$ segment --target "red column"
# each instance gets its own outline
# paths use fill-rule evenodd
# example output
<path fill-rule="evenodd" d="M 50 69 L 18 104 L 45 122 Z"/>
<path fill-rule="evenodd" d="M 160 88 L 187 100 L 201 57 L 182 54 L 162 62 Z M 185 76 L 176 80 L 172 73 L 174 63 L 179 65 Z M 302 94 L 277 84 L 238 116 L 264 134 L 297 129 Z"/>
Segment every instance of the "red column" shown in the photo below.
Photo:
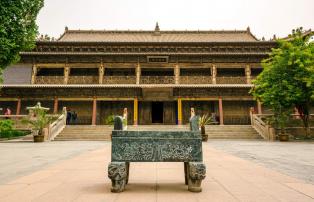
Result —
<path fill-rule="evenodd" d="M 260 101 L 257 101 L 257 112 L 258 114 L 262 114 L 262 105 Z"/>
<path fill-rule="evenodd" d="M 97 109 L 97 102 L 96 98 L 93 98 L 93 102 L 92 117 L 92 125 L 96 125 L 96 121 Z"/>
<path fill-rule="evenodd" d="M 222 98 L 219 98 L 219 117 L 220 125 L 223 125 L 224 124 L 223 119 L 223 107 Z"/>
<path fill-rule="evenodd" d="M 58 99 L 56 96 L 54 99 L 54 108 L 53 113 L 56 114 L 58 113 Z"/>
<path fill-rule="evenodd" d="M 18 98 L 17 102 L 16 115 L 20 115 L 21 107 L 21 98 Z"/>

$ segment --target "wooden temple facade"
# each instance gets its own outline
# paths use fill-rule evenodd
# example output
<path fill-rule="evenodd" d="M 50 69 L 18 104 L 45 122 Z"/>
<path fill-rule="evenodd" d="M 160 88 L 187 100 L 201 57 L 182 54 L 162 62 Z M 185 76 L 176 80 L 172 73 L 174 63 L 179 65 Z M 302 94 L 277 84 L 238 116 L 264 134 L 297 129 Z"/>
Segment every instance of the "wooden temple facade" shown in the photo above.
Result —
<path fill-rule="evenodd" d="M 187 124 L 190 114 L 190 108 L 194 107 L 198 115 L 215 113 L 220 124 L 250 124 L 249 111 L 252 106 L 257 112 L 262 113 L 262 106 L 255 101 L 249 92 L 252 87 L 252 81 L 262 70 L 260 63 L 277 44 L 272 41 L 259 41 L 251 33 L 249 29 L 240 31 L 160 31 L 157 25 L 154 31 L 104 31 L 70 30 L 66 28 L 64 34 L 56 41 L 37 41 L 34 49 L 29 52 L 20 52 L 21 60 L 19 64 L 9 67 L 4 73 L 4 83 L 1 89 L 1 108 L 10 107 L 14 114 L 25 114 L 25 107 L 40 101 L 44 107 L 51 107 L 51 112 L 58 113 L 64 107 L 76 112 L 78 116 L 76 124 L 104 124 L 104 120 L 111 114 L 122 114 L 124 108 L 128 108 L 128 124 Z"/>

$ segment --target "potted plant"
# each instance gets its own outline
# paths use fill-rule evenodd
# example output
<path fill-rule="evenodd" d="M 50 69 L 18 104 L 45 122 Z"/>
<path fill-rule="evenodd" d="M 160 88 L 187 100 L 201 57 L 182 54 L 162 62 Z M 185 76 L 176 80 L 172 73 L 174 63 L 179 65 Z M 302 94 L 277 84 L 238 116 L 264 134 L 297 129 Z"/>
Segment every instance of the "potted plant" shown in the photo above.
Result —
<path fill-rule="evenodd" d="M 45 134 L 44 132 L 46 127 L 53 121 L 53 117 L 49 117 L 46 112 L 50 109 L 46 108 L 44 108 L 40 106 L 40 103 L 39 103 L 33 107 L 26 108 L 30 111 L 28 118 L 22 120 L 23 123 L 31 125 L 34 139 L 34 142 L 44 142 L 45 140 Z"/>
<path fill-rule="evenodd" d="M 205 127 L 207 125 L 211 123 L 212 121 L 211 117 L 208 116 L 208 114 L 204 114 L 199 120 L 199 124 L 201 129 L 202 141 L 207 141 L 208 139 L 208 134 L 206 134 Z"/>
<path fill-rule="evenodd" d="M 272 122 L 273 122 L 276 128 L 279 129 L 278 135 L 278 139 L 281 141 L 289 141 L 289 135 L 286 130 L 286 126 L 289 119 L 290 111 L 291 110 L 282 110 L 281 106 L 278 111 L 275 114 L 274 112 L 274 116 L 272 120 L 269 121 Z"/>

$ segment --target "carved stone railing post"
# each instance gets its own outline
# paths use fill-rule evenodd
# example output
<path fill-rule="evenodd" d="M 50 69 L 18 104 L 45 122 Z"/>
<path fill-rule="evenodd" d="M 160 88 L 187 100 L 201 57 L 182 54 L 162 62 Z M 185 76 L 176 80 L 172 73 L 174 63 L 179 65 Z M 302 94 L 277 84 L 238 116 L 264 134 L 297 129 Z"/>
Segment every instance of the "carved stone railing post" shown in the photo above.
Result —
<path fill-rule="evenodd" d="M 251 68 L 249 64 L 247 64 L 245 68 L 246 83 L 249 84 L 251 84 Z"/>
<path fill-rule="evenodd" d="M 37 68 L 38 67 L 34 64 L 32 68 L 32 73 L 31 84 L 35 84 L 36 82 Z"/>
<path fill-rule="evenodd" d="M 104 71 L 104 66 L 102 62 L 99 68 L 99 84 L 103 84 L 104 73 L 105 69 Z"/>
<path fill-rule="evenodd" d="M 213 64 L 212 67 L 212 84 L 216 84 L 216 83 L 217 69 L 215 64 Z"/>

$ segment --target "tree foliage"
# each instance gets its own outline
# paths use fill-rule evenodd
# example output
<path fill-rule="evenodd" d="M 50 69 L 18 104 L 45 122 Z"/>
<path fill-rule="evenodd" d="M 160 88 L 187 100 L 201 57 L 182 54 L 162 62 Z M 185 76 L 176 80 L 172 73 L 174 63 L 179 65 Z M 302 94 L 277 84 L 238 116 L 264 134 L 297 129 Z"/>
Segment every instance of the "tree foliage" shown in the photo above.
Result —
<path fill-rule="evenodd" d="M 291 40 L 279 40 L 278 43 L 279 44 L 278 48 L 272 50 L 269 58 L 262 61 L 263 71 L 254 82 L 255 86 L 251 91 L 256 99 L 262 101 L 264 105 L 269 107 L 274 111 L 275 119 L 281 128 L 284 128 L 285 124 L 292 109 L 295 107 L 298 111 L 303 121 L 307 136 L 309 135 L 309 110 L 314 97 L 314 44 L 309 42 L 309 37 L 304 37 L 302 34 L 302 28 L 293 31 Z"/>
<path fill-rule="evenodd" d="M 35 21 L 38 14 L 40 10 L 43 6 L 43 0 L 1 0 L 0 3 L 0 78 L 2 78 L 2 73 L 5 68 L 11 64 L 19 61 L 19 52 L 32 49 L 35 44 L 35 39 L 37 35 L 37 30 L 38 28 Z"/>

